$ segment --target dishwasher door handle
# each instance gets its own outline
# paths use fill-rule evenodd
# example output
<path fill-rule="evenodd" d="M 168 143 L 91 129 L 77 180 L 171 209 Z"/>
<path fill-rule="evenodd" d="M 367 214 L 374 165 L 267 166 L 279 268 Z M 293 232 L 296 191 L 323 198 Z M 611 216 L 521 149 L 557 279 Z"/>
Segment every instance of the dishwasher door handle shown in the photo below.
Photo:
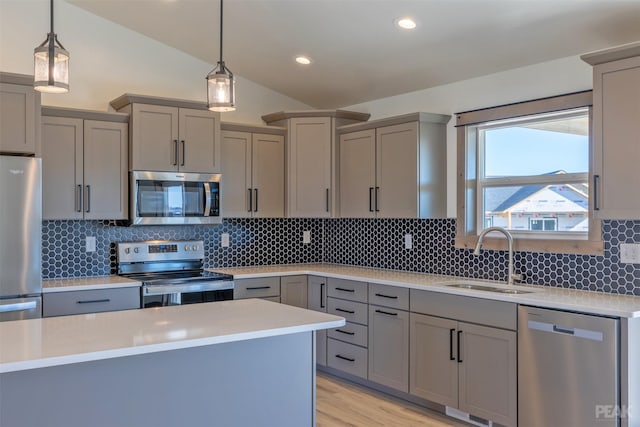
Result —
<path fill-rule="evenodd" d="M 602 342 L 604 339 L 604 332 L 585 329 L 564 327 L 552 323 L 529 320 L 527 323 L 528 328 L 533 330 L 570 336 L 578 338 L 582 338 Z"/>

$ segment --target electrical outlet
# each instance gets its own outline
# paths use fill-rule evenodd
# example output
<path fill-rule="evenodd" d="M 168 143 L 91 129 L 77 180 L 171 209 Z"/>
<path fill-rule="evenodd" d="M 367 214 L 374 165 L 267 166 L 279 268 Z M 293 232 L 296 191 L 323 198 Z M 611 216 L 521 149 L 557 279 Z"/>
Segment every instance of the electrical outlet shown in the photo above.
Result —
<path fill-rule="evenodd" d="M 311 242 L 311 235 L 310 231 L 303 231 L 303 244 L 310 244 Z"/>
<path fill-rule="evenodd" d="M 404 248 L 409 250 L 413 248 L 412 235 L 410 234 L 405 234 L 404 239 Z"/>
<path fill-rule="evenodd" d="M 619 245 L 620 255 L 620 262 L 627 264 L 640 264 L 640 244 L 634 243 L 622 243 Z"/>
<path fill-rule="evenodd" d="M 95 252 L 96 250 L 96 237 L 94 236 L 88 236 L 87 235 L 85 244 L 86 252 Z"/>
<path fill-rule="evenodd" d="M 222 233 L 221 236 L 221 247 L 223 247 L 225 248 L 230 246 L 230 237 L 229 233 Z"/>

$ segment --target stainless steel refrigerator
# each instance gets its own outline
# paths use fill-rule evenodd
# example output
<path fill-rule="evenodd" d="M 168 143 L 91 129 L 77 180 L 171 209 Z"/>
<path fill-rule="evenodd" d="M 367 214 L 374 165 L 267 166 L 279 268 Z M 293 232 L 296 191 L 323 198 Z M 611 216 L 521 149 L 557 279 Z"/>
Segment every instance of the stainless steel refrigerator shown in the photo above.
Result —
<path fill-rule="evenodd" d="M 41 271 L 42 197 L 41 159 L 28 157 L 4 156 L 0 157 L 0 321 L 27 319 L 41 317 L 41 294 L 42 290 Z"/>

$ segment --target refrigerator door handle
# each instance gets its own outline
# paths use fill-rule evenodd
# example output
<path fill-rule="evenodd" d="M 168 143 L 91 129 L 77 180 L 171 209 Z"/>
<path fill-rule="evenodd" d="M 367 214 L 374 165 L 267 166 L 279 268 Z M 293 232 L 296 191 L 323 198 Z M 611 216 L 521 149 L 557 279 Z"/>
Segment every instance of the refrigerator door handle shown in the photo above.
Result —
<path fill-rule="evenodd" d="M 0 305 L 0 313 L 14 312 L 19 311 L 24 311 L 31 310 L 36 308 L 37 302 L 35 301 L 31 301 L 27 302 L 23 302 L 10 304 Z"/>

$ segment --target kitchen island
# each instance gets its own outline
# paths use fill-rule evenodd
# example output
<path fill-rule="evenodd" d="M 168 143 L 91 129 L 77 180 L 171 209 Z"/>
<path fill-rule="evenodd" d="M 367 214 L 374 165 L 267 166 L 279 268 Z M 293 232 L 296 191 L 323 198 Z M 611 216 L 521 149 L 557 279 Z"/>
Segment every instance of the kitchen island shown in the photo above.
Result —
<path fill-rule="evenodd" d="M 242 426 L 251 425 L 310 426 L 315 424 L 315 331 L 344 325 L 344 318 L 254 299 L 50 318 L 0 323 L 0 426 L 147 426 L 207 425 Z"/>

